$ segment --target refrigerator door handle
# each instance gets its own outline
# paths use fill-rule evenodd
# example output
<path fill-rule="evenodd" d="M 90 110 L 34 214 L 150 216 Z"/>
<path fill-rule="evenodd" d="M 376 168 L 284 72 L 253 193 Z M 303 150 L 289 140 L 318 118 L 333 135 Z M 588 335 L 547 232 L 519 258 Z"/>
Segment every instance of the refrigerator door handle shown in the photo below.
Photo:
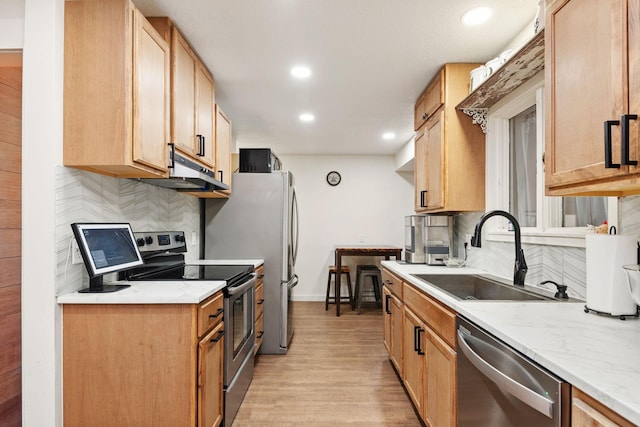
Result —
<path fill-rule="evenodd" d="M 291 219 L 292 217 L 291 226 L 291 232 L 293 236 L 294 222 L 295 224 L 295 237 L 293 240 L 293 252 L 292 257 L 293 265 L 295 265 L 297 257 L 298 247 L 299 224 L 298 217 L 298 213 L 297 196 L 295 187 L 293 187 L 292 202 L 292 206 Z"/>

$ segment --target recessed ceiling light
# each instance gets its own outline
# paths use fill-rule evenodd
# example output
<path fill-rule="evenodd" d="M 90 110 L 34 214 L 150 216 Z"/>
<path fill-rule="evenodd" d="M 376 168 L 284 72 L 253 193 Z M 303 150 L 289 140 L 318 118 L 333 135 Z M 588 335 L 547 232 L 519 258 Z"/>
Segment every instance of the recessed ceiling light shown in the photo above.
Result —
<path fill-rule="evenodd" d="M 464 24 L 469 26 L 473 26 L 481 24 L 485 22 L 492 16 L 493 10 L 488 7 L 477 7 L 467 11 L 462 15 L 461 20 Z"/>
<path fill-rule="evenodd" d="M 300 114 L 299 119 L 304 122 L 310 122 L 314 121 L 315 117 L 314 118 L 313 114 L 307 113 L 302 113 L 304 114 Z"/>
<path fill-rule="evenodd" d="M 382 135 L 382 138 L 386 140 L 390 140 L 394 138 L 395 138 L 396 135 L 392 132 L 387 132 Z"/>
<path fill-rule="evenodd" d="M 309 67 L 305 66 L 296 66 L 291 69 L 291 75 L 297 78 L 302 79 L 308 78 L 311 74 L 311 71 Z"/>

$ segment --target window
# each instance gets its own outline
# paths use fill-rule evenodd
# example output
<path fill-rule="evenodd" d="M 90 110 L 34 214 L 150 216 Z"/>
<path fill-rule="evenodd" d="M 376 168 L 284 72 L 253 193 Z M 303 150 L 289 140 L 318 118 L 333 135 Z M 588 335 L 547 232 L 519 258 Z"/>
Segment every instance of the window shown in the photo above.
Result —
<path fill-rule="evenodd" d="M 609 218 L 616 218 L 617 202 L 616 198 L 594 197 L 545 197 L 544 192 L 544 137 L 543 72 L 519 87 L 515 92 L 492 107 L 488 114 L 487 145 L 487 191 L 486 210 L 499 209 L 508 210 L 519 220 L 524 242 L 584 247 L 584 236 L 588 224 L 598 225 Z M 507 221 L 493 220 L 486 238 L 496 240 L 510 240 Z"/>

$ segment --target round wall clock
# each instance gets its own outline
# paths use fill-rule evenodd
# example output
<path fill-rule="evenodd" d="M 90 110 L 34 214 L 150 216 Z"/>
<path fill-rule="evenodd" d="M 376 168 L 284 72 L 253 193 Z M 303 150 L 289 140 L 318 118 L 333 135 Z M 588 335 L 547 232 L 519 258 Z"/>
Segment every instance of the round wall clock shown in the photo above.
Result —
<path fill-rule="evenodd" d="M 341 181 L 341 175 L 336 171 L 332 171 L 327 174 L 326 179 L 328 184 L 332 186 L 337 186 Z"/>

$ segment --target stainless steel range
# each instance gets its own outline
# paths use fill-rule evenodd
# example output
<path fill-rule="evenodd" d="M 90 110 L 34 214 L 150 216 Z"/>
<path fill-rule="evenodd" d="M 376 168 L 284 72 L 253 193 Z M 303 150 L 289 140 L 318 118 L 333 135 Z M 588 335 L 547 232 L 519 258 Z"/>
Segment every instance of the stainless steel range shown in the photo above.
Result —
<path fill-rule="evenodd" d="M 227 281 L 227 286 L 223 289 L 224 297 L 224 327 L 225 331 L 224 352 L 224 425 L 227 427 L 231 425 L 252 379 L 254 366 L 255 320 L 254 306 L 256 277 L 253 265 L 233 265 L 185 264 L 184 254 L 187 250 L 183 231 L 171 231 L 169 232 L 138 232 L 134 233 L 139 249 L 145 261 L 144 266 L 128 270 L 120 275 L 120 279 L 127 280 L 181 281 L 188 280 L 206 280 Z"/>

